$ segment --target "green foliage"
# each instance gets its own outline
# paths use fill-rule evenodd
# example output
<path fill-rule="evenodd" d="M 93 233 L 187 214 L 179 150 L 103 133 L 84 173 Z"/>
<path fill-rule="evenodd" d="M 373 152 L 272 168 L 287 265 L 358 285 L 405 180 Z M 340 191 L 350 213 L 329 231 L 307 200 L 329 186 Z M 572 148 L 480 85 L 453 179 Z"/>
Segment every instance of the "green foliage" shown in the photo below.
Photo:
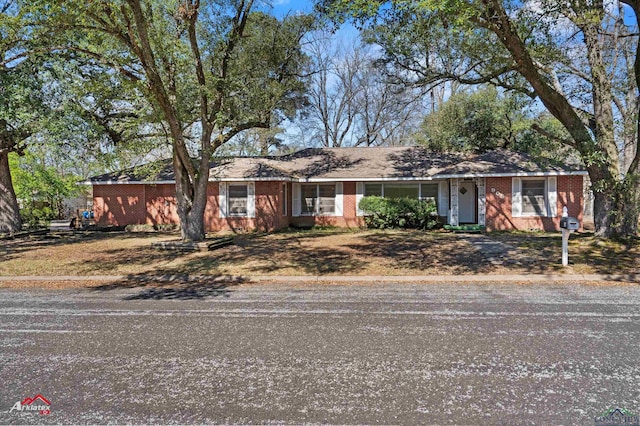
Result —
<path fill-rule="evenodd" d="M 359 208 L 365 213 L 365 222 L 367 227 L 379 229 L 398 228 L 433 229 L 441 225 L 437 215 L 437 209 L 434 202 L 407 198 L 399 198 L 393 199 L 376 196 L 367 196 L 362 199 L 359 204 Z"/>
<path fill-rule="evenodd" d="M 483 152 L 499 148 L 504 148 L 527 153 L 538 160 L 551 162 L 566 161 L 571 155 L 571 150 L 557 141 L 561 138 L 566 137 L 566 133 L 559 122 L 548 114 L 541 114 L 534 116 L 529 112 L 530 100 L 516 94 L 508 93 L 500 94 L 496 88 L 491 86 L 470 93 L 462 92 L 453 95 L 436 111 L 426 116 L 422 124 L 421 131 L 416 137 L 417 142 L 436 152 Z M 536 127 L 542 129 L 543 134 L 535 130 Z"/>
<path fill-rule="evenodd" d="M 637 2 L 623 1 L 610 8 L 604 3 L 584 1 L 560 2 L 550 0 L 530 1 L 404 0 L 378 1 L 320 0 L 318 8 L 336 22 L 352 18 L 367 30 L 367 40 L 380 46 L 385 55 L 382 61 L 392 76 L 409 84 L 431 89 L 445 84 L 452 88 L 489 84 L 525 94 L 546 108 L 545 118 L 552 116 L 559 121 L 538 123 L 538 132 L 556 143 L 571 147 L 588 168 L 594 193 L 594 217 L 597 234 L 608 237 L 617 234 L 617 221 L 609 206 L 611 199 L 622 195 L 603 192 L 608 183 L 621 180 L 630 164 L 638 169 L 639 155 L 631 162 L 627 152 L 638 152 L 637 107 L 639 74 L 637 27 L 640 11 Z M 527 149 L 545 155 L 545 142 L 532 132 L 524 132 L 522 140 Z M 625 209 L 626 221 L 635 224 L 640 199 L 631 197 L 632 208 Z M 638 229 L 634 225 L 621 232 L 636 234 Z M 483 125 L 494 118 L 482 116 L 477 121 Z M 625 165 L 620 162 L 621 147 L 625 147 Z M 561 153 L 553 153 L 556 158 L 564 160 Z M 632 193 L 640 192 L 639 184 Z"/>
<path fill-rule="evenodd" d="M 436 111 L 425 117 L 418 142 L 435 151 L 441 152 L 452 151 L 457 152 L 464 151 L 483 152 L 497 148 L 512 148 L 515 142 L 515 136 L 513 132 L 513 122 L 523 120 L 521 109 L 516 107 L 517 101 L 515 97 L 507 96 L 500 96 L 495 88 L 491 87 L 471 93 L 463 92 L 455 94 Z"/>
<path fill-rule="evenodd" d="M 50 220 L 61 218 L 63 213 L 63 199 L 78 195 L 82 190 L 77 184 L 78 180 L 76 176 L 70 175 L 62 176 L 55 167 L 45 165 L 31 153 L 27 153 L 24 157 L 20 157 L 10 153 L 9 160 L 13 184 L 20 207 L 20 213 L 23 221 L 31 227 L 37 227 Z"/>

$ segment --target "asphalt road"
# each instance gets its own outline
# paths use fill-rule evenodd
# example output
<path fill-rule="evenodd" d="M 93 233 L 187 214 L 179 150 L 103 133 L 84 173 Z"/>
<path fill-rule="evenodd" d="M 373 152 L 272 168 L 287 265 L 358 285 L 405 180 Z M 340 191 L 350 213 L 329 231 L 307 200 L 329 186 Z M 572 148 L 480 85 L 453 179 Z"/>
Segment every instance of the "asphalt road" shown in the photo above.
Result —
<path fill-rule="evenodd" d="M 365 286 L 245 286 L 215 289 L 207 292 L 132 289 L 126 290 L 0 291 L 0 424 L 45 423 L 194 423 L 469 424 L 594 424 L 593 417 L 616 405 L 640 413 L 640 286 L 532 285 L 373 285 Z M 10 411 L 16 402 L 40 394 L 51 402 L 51 415 Z"/>

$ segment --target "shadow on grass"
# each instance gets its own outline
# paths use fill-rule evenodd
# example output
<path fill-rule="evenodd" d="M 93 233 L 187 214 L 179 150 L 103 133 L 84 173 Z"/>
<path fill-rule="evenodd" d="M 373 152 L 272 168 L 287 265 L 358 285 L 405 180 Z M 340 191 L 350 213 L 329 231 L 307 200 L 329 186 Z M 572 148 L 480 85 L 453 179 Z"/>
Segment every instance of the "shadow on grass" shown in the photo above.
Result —
<path fill-rule="evenodd" d="M 168 263 L 175 260 L 193 254 L 191 252 L 172 250 L 160 250 L 153 248 L 150 241 L 149 244 L 143 247 L 129 248 L 118 248 L 109 250 L 105 250 L 98 253 L 90 260 L 84 260 L 74 265 L 80 273 L 94 274 L 97 273 L 111 273 L 115 271 L 121 270 L 122 265 L 135 266 L 140 266 L 142 267 L 154 264 Z"/>
<path fill-rule="evenodd" d="M 309 245 L 320 237 L 329 235 L 306 234 L 302 232 L 296 232 L 276 241 L 264 238 L 241 240 L 236 242 L 240 250 L 228 251 L 217 258 L 220 264 L 229 263 L 242 263 L 249 259 L 260 259 L 262 264 L 250 267 L 250 271 L 257 274 L 266 273 L 275 273 L 281 270 L 294 269 L 309 275 L 349 274 L 357 272 L 366 266 L 367 262 L 358 258 L 351 252 L 337 246 Z"/>
<path fill-rule="evenodd" d="M 226 253 L 219 259 L 221 264 L 241 262 L 243 258 L 253 258 L 261 260 L 260 264 L 249 269 L 255 273 L 276 273 L 281 270 L 294 269 L 310 275 L 357 274 L 371 266 L 386 269 L 388 274 L 409 270 L 424 273 L 431 271 L 454 273 L 489 273 L 493 267 L 487 263 L 484 256 L 456 235 L 451 234 L 416 231 L 385 231 L 361 233 L 344 243 L 336 243 L 339 234 L 350 235 L 343 231 L 334 235 L 300 231 L 279 235 L 287 237 L 276 240 L 263 238 L 236 241 L 241 250 Z"/>
<path fill-rule="evenodd" d="M 640 239 L 633 238 L 623 242 L 612 240 L 599 239 L 591 233 L 578 233 L 570 235 L 569 244 L 569 266 L 589 268 L 594 273 L 613 275 L 620 274 L 640 274 Z M 561 265 L 562 245 L 561 235 L 557 233 L 490 233 L 488 237 L 516 247 L 520 255 L 519 266 L 529 272 L 537 273 L 558 272 L 564 269 Z"/>
<path fill-rule="evenodd" d="M 122 231 L 112 232 L 88 231 L 64 231 L 62 232 L 51 232 L 45 235 L 39 235 L 27 236 L 19 238 L 4 240 L 0 243 L 0 261 L 8 261 L 18 256 L 22 253 L 39 249 L 65 246 L 72 247 L 80 244 L 84 244 L 99 241 L 107 241 L 116 238 L 124 240 L 127 239 L 133 239 L 158 234 L 130 233 Z"/>
<path fill-rule="evenodd" d="M 244 277 L 227 275 L 203 276 L 160 272 L 154 275 L 140 274 L 129 275 L 122 280 L 117 281 L 90 288 L 94 291 L 108 291 L 124 289 L 139 289 L 139 292 L 123 297 L 123 300 L 199 300 L 218 297 L 230 297 L 233 291 L 232 287 L 248 282 Z"/>
<path fill-rule="evenodd" d="M 461 240 L 454 234 L 408 232 L 404 233 L 393 233 L 379 232 L 365 237 L 365 242 L 349 245 L 348 247 L 364 255 L 393 261 L 394 265 L 402 269 L 418 270 L 426 274 L 431 270 L 440 270 L 445 269 L 454 273 L 488 273 L 493 268 L 486 261 L 484 256 L 467 243 Z"/>

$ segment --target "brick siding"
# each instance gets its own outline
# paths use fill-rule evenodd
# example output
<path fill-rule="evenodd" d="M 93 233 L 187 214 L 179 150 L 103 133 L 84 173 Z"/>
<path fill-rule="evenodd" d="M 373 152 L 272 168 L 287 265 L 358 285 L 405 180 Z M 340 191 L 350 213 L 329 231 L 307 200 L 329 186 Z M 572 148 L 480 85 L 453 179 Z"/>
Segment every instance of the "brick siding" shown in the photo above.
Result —
<path fill-rule="evenodd" d="M 486 178 L 486 225 L 487 231 L 513 230 L 533 230 L 560 231 L 559 225 L 563 206 L 567 205 L 569 215 L 577 218 L 580 222 L 582 230 L 583 220 L 583 176 L 557 176 L 557 190 L 556 217 L 543 217 L 531 216 L 513 217 L 511 208 L 512 192 L 512 177 Z"/>
<path fill-rule="evenodd" d="M 357 216 L 356 201 L 356 182 L 343 182 L 343 216 L 308 216 L 292 217 L 292 184 L 287 182 L 287 213 L 282 210 L 283 182 L 259 182 L 255 182 L 255 218 L 229 217 L 220 219 L 218 201 L 219 185 L 216 181 L 209 184 L 207 194 L 208 200 L 205 212 L 205 228 L 207 232 L 229 231 L 244 232 L 255 230 L 262 232 L 269 232 L 289 226 L 308 226 L 319 225 L 355 228 L 363 226 L 363 218 Z M 98 224 L 122 226 L 129 224 L 179 224 L 176 205 L 175 188 L 174 184 L 150 185 L 132 184 L 130 185 L 97 185 L 93 186 L 94 200 L 94 214 Z M 559 231 L 559 222 L 564 204 L 568 207 L 570 216 L 578 217 L 582 228 L 583 182 L 583 176 L 557 176 L 557 217 L 512 217 L 511 203 L 512 191 L 512 177 L 486 178 L 486 226 L 488 231 L 537 229 L 549 231 Z"/>

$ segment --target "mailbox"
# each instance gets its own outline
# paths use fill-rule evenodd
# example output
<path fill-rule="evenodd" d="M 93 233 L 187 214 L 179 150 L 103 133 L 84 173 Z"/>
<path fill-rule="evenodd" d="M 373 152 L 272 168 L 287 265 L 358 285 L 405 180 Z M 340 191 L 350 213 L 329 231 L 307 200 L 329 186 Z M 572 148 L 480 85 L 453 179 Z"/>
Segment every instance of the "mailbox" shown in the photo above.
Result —
<path fill-rule="evenodd" d="M 572 217 L 562 217 L 560 221 L 560 228 L 571 230 L 578 230 L 579 228 L 579 222 L 576 218 Z"/>

